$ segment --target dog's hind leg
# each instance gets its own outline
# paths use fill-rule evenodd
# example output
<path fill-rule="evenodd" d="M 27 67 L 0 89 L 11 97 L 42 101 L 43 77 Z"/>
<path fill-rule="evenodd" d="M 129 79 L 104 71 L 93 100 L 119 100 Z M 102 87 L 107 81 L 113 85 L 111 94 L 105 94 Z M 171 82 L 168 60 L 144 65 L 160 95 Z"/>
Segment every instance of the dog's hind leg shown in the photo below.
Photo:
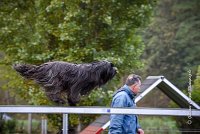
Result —
<path fill-rule="evenodd" d="M 80 94 L 70 94 L 68 97 L 68 102 L 70 106 L 76 106 L 76 105 L 80 100 Z"/>
<path fill-rule="evenodd" d="M 83 86 L 80 85 L 76 86 L 78 85 L 73 85 L 71 88 L 70 93 L 68 95 L 68 102 L 70 106 L 75 106 L 80 100 L 80 98 L 81 94 L 80 96 L 81 87 Z"/>
<path fill-rule="evenodd" d="M 45 89 L 45 92 L 48 98 L 52 101 L 59 104 L 65 104 L 66 102 L 63 98 L 62 100 L 61 89 L 60 91 L 57 87 L 56 90 L 54 89 L 49 90 L 51 89 Z"/>
<path fill-rule="evenodd" d="M 66 101 L 63 99 L 62 99 L 60 94 L 58 93 L 59 94 L 54 94 L 48 93 L 46 94 L 49 99 L 58 104 L 65 104 Z"/>

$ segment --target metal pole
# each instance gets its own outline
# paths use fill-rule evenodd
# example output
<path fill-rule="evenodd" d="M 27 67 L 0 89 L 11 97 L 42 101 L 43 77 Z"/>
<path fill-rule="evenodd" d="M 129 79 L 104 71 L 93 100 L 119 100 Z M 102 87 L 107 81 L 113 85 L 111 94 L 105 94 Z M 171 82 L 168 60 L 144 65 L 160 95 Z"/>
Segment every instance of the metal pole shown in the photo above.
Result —
<path fill-rule="evenodd" d="M 30 112 L 28 115 L 28 134 L 31 134 L 32 126 L 32 114 Z"/>
<path fill-rule="evenodd" d="M 68 114 L 63 114 L 63 134 L 68 134 Z"/>
<path fill-rule="evenodd" d="M 43 117 L 42 116 L 41 129 L 42 129 L 41 134 L 47 134 L 47 119 Z"/>
<path fill-rule="evenodd" d="M 42 116 L 41 125 L 41 134 L 44 134 L 44 118 Z"/>
<path fill-rule="evenodd" d="M 44 122 L 45 134 L 47 134 L 47 119 L 45 117 Z"/>
<path fill-rule="evenodd" d="M 177 108 L 172 109 L 168 108 L 139 108 L 141 107 L 133 108 L 118 108 L 100 107 L 50 107 L 24 106 L 0 106 L 0 113 L 46 113 L 56 113 L 79 114 L 131 114 L 146 115 L 169 116 L 188 116 L 191 112 L 191 116 L 200 117 L 200 109 L 193 109 L 189 110 L 188 108 L 186 109 L 181 108 L 177 109 Z"/>

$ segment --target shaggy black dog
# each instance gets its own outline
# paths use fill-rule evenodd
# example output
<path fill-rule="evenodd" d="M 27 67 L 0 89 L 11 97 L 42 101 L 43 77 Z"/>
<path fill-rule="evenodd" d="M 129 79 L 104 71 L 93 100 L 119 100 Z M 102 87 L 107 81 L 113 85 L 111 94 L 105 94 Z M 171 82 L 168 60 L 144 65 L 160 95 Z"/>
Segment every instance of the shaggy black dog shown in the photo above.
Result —
<path fill-rule="evenodd" d="M 66 100 L 66 96 L 69 104 L 69 105 L 73 106 L 74 105 L 80 101 L 80 96 L 88 94 L 91 90 L 95 88 L 105 84 L 108 81 L 113 78 L 116 73 L 116 69 L 113 65 L 113 64 L 107 61 L 102 61 L 90 63 L 80 64 L 74 64 L 66 62 L 58 61 L 54 61 L 56 62 L 49 62 L 39 65 L 40 66 L 25 64 L 15 64 L 13 67 L 16 71 L 20 73 L 24 78 L 35 80 L 35 82 L 42 86 L 45 92 L 49 99 L 55 102 L 59 103 L 63 103 L 67 102 Z"/>

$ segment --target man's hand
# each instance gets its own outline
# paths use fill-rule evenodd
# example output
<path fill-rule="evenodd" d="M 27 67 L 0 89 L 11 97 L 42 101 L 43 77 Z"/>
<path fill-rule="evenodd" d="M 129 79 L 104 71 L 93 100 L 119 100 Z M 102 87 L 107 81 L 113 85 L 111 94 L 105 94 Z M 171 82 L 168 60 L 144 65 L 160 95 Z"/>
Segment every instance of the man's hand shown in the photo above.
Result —
<path fill-rule="evenodd" d="M 138 134 L 144 134 L 144 132 L 140 127 L 138 130 Z"/>

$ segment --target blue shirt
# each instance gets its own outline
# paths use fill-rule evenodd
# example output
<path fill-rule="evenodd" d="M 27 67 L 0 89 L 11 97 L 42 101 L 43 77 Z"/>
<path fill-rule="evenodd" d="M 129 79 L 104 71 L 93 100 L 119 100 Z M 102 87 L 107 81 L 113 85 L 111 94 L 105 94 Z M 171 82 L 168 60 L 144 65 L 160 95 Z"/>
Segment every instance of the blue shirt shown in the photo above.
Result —
<path fill-rule="evenodd" d="M 109 130 L 109 134 L 136 134 L 137 131 L 140 126 L 138 122 L 138 119 L 136 115 L 121 115 L 117 114 L 119 115 L 111 115 L 110 125 Z M 136 104 L 135 105 L 134 99 L 135 95 L 127 85 L 125 85 L 117 91 L 114 95 L 111 105 L 111 107 L 121 107 L 125 108 L 126 107 L 131 108 L 135 108 Z"/>

